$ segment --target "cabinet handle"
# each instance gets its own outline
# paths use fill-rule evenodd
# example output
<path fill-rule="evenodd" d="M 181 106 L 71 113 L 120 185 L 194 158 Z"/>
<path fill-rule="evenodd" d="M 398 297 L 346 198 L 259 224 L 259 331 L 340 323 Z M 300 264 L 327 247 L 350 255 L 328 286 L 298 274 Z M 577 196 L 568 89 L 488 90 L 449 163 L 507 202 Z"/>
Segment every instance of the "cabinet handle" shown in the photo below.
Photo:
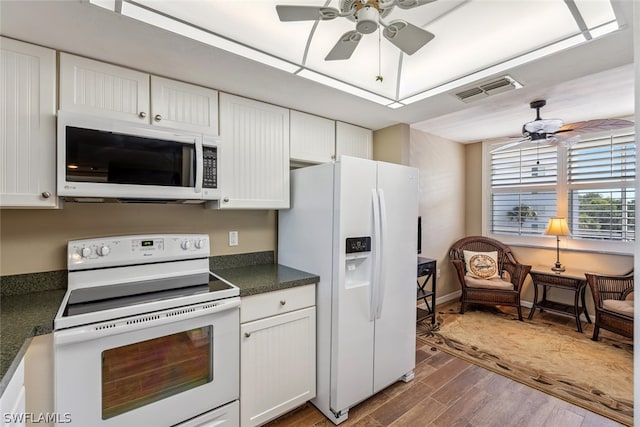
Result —
<path fill-rule="evenodd" d="M 157 121 L 161 121 L 162 119 L 161 115 L 159 114 L 158 114 L 154 116 L 154 120 Z"/>
<path fill-rule="evenodd" d="M 47 191 L 45 191 L 41 193 L 41 196 L 46 199 L 50 198 L 51 197 L 51 193 Z"/>
<path fill-rule="evenodd" d="M 280 303 L 283 307 L 286 303 L 286 300 L 281 300 Z"/>
<path fill-rule="evenodd" d="M 146 113 L 144 112 L 140 112 L 138 115 L 139 117 L 143 119 L 146 118 Z"/>
<path fill-rule="evenodd" d="M 244 336 L 247 338 L 249 338 L 251 335 L 251 333 L 249 332 L 245 332 Z"/>
<path fill-rule="evenodd" d="M 229 198 L 228 197 L 224 197 L 223 202 L 229 202 Z"/>

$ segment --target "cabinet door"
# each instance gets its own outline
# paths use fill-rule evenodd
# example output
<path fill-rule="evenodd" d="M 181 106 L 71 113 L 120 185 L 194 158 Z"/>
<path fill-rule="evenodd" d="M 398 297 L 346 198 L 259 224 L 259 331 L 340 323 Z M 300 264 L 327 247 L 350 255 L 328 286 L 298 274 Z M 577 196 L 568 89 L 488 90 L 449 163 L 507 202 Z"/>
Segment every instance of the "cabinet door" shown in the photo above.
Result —
<path fill-rule="evenodd" d="M 55 107 L 56 97 L 55 68 L 56 64 L 55 51 L 37 46 L 1 37 L 0 59 L 0 74 L 2 78 L 0 84 L 0 149 L 2 153 L 0 160 L 0 207 L 57 207 L 55 172 Z"/>
<path fill-rule="evenodd" d="M 291 111 L 290 118 L 290 157 L 292 161 L 298 161 L 316 163 L 324 163 L 329 162 L 335 158 L 335 121 L 312 115 L 296 111 Z"/>
<path fill-rule="evenodd" d="M 279 209 L 289 207 L 289 110 L 269 104 L 222 93 L 220 97 L 220 134 L 223 142 L 219 162 L 222 199 L 218 207 L 229 208 Z"/>
<path fill-rule="evenodd" d="M 11 427 L 25 426 L 26 422 L 25 414 L 26 410 L 24 376 L 24 358 L 19 363 L 16 369 L 8 383 L 0 399 L 0 414 L 2 414 L 2 426 Z"/>
<path fill-rule="evenodd" d="M 369 159 L 372 159 L 372 131 L 364 128 L 341 122 L 336 122 L 336 152 L 337 156 L 344 155 Z"/>
<path fill-rule="evenodd" d="M 149 123 L 149 75 L 133 70 L 63 53 L 60 53 L 60 109 L 64 111 L 97 114 L 103 117 L 107 117 L 139 123 Z"/>
<path fill-rule="evenodd" d="M 241 325 L 241 383 L 240 387 L 241 425 L 245 427 L 260 425 L 289 411 L 315 397 L 315 377 L 316 373 L 315 362 L 316 349 L 315 330 L 315 306 L 304 309 L 247 323 Z"/>
<path fill-rule="evenodd" d="M 215 135 L 218 135 L 218 91 L 185 83 L 155 76 L 151 76 L 151 101 L 152 123 L 163 126 Z"/>

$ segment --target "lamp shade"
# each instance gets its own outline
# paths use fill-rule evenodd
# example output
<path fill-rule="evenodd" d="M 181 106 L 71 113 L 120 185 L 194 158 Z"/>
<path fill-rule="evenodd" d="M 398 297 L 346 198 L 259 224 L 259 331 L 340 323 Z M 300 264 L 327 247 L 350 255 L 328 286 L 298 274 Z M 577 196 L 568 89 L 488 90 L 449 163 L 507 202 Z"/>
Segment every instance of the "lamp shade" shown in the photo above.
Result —
<path fill-rule="evenodd" d="M 570 231 L 566 219 L 562 217 L 553 217 L 549 219 L 549 222 L 544 234 L 551 235 L 562 236 L 566 236 L 570 235 Z"/>

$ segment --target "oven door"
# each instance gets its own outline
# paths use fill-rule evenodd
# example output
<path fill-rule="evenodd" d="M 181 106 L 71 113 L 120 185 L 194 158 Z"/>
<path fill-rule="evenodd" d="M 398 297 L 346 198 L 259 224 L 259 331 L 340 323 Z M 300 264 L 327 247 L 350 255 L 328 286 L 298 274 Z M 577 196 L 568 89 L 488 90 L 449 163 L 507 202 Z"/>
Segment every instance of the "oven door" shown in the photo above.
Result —
<path fill-rule="evenodd" d="M 55 409 L 57 413 L 68 415 L 72 426 L 139 426 L 143 425 L 168 426 L 184 421 L 238 399 L 239 393 L 239 309 L 240 301 L 237 297 L 66 329 L 54 332 L 54 353 Z"/>

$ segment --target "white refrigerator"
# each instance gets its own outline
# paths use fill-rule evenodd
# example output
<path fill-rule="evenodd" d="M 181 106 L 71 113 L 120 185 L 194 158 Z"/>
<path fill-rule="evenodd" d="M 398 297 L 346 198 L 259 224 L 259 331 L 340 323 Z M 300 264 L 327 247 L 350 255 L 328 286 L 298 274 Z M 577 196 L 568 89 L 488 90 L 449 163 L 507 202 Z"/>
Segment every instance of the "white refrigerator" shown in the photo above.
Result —
<path fill-rule="evenodd" d="M 278 244 L 278 263 L 320 275 L 316 293 L 317 315 L 317 383 L 316 398 L 311 402 L 336 425 L 348 418 L 348 409 L 398 380 L 412 380 L 415 363 L 415 326 L 418 200 L 419 176 L 417 169 L 400 165 L 342 156 L 339 162 L 297 169 L 291 172 L 291 209 L 279 211 Z"/>

